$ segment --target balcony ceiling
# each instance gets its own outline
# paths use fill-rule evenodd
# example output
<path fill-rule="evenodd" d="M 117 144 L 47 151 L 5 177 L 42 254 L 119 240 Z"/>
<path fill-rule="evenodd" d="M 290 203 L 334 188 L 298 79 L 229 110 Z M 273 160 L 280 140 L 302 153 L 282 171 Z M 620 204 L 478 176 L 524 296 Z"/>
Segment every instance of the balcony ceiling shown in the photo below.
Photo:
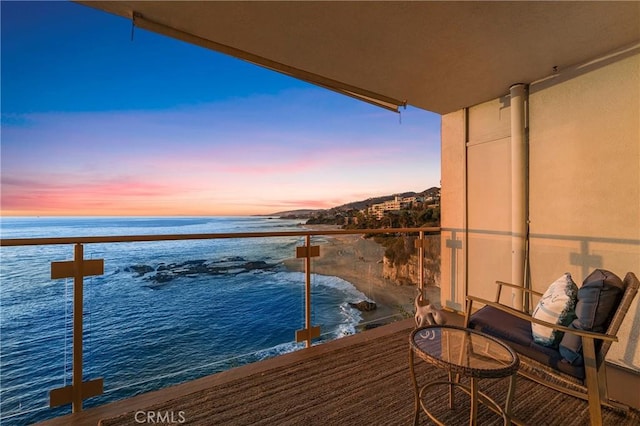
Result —
<path fill-rule="evenodd" d="M 143 1 L 81 1 L 80 3 L 131 19 L 135 11 L 139 16 L 135 25 L 227 53 L 328 87 L 341 87 L 343 92 L 361 92 L 366 97 L 388 97 L 424 109 L 443 114 L 499 97 L 507 93 L 511 84 L 537 81 L 569 67 L 595 59 L 614 50 L 637 44 L 640 39 L 640 2 L 317 2 L 303 1 L 267 2 L 221 1 L 198 2 Z"/>

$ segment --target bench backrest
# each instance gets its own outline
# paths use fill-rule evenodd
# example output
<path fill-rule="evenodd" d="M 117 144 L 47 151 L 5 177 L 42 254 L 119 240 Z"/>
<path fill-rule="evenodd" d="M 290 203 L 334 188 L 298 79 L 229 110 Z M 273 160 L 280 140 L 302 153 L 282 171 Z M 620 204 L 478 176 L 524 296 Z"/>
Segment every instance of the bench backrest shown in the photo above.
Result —
<path fill-rule="evenodd" d="M 625 289 L 621 300 L 607 329 L 606 334 L 612 335 L 616 336 L 625 316 L 629 310 L 632 302 L 640 286 L 640 282 L 633 272 L 628 272 L 623 280 L 624 288 Z M 611 341 L 604 341 L 600 348 L 598 359 L 604 360 L 607 353 L 611 345 Z"/>

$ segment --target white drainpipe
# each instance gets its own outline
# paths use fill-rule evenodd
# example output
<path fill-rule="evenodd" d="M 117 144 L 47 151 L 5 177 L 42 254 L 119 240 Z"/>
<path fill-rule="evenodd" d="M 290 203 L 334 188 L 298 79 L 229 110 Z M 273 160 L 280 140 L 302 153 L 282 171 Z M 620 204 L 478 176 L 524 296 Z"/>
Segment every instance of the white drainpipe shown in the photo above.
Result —
<path fill-rule="evenodd" d="M 511 258 L 512 266 L 512 283 L 524 287 L 525 281 L 525 247 L 527 231 L 527 206 L 528 152 L 526 131 L 527 121 L 527 86 L 523 84 L 514 84 L 510 89 L 511 135 L 511 216 L 512 254 Z M 522 291 L 514 290 L 512 294 L 512 306 L 517 309 L 522 309 L 523 303 Z"/>

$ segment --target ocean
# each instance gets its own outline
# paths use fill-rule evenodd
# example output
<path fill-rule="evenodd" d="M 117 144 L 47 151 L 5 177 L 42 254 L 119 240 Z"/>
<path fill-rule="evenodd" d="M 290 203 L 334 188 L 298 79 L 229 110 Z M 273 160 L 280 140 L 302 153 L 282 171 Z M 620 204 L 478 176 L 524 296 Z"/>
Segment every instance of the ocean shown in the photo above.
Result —
<path fill-rule="evenodd" d="M 84 259 L 104 259 L 104 274 L 85 278 L 84 301 L 84 380 L 104 378 L 104 394 L 84 401 L 85 408 L 133 396 L 300 349 L 304 344 L 295 343 L 295 330 L 304 328 L 304 274 L 286 270 L 281 261 L 295 256 L 295 247 L 304 244 L 304 237 L 260 238 L 95 244 L 84 244 Z M 73 245 L 0 247 L 0 424 L 5 425 L 24 425 L 70 413 L 70 405 L 48 409 L 49 390 L 71 385 L 73 279 L 51 280 L 51 262 L 73 259 Z M 0 229 L 1 238 L 15 238 L 142 235 L 287 231 L 300 231 L 299 221 L 258 217 L 102 217 L 44 218 L 1 218 Z M 354 333 L 361 316 L 349 303 L 368 299 L 351 284 L 337 277 L 312 275 L 312 324 L 321 326 L 321 342 Z M 314 237 L 313 244 L 323 244 L 323 237 Z"/>

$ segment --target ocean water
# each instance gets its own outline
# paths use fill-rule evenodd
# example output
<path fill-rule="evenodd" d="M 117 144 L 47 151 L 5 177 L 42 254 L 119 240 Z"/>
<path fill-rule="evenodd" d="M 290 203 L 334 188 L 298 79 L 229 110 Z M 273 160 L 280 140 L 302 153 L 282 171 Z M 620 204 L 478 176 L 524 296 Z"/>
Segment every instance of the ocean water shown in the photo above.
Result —
<path fill-rule="evenodd" d="M 294 341 L 295 330 L 304 328 L 304 273 L 286 271 L 281 261 L 295 256 L 295 247 L 304 244 L 304 237 L 260 238 L 99 244 L 84 244 L 84 259 L 104 259 L 104 275 L 85 278 L 84 301 L 84 381 L 104 377 L 104 394 L 84 401 L 85 408 L 161 388 L 303 348 Z M 73 259 L 73 245 L 0 247 L 0 424 L 5 425 L 23 425 L 69 413 L 71 405 L 48 409 L 48 391 L 71 384 L 73 279 L 51 280 L 51 262 Z M 257 217 L 150 218 L 1 218 L 0 234 L 2 238 L 252 232 L 300 230 L 298 221 Z M 354 333 L 361 316 L 349 303 L 368 299 L 351 284 L 337 277 L 312 275 L 312 324 L 322 326 L 322 340 L 330 340 Z M 321 236 L 312 242 L 322 244 Z"/>

